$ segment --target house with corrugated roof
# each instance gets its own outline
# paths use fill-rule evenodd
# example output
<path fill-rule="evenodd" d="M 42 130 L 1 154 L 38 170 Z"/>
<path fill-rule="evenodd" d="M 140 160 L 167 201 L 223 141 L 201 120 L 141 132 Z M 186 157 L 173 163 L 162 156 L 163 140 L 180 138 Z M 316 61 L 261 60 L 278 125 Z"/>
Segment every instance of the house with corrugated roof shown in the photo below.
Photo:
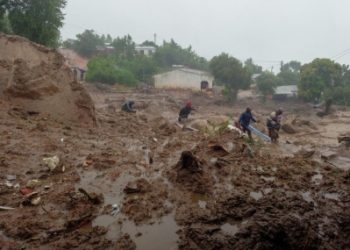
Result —
<path fill-rule="evenodd" d="M 210 73 L 203 71 L 191 69 L 180 65 L 174 66 L 172 70 L 164 73 L 158 74 L 154 76 L 154 82 L 155 88 L 167 88 L 188 89 L 197 90 L 212 89 L 213 85 L 214 77 Z"/>
<path fill-rule="evenodd" d="M 275 92 L 273 96 L 274 99 L 279 100 L 283 100 L 289 98 L 297 97 L 298 95 L 298 89 L 297 85 L 286 85 L 284 86 L 279 86 L 275 88 Z"/>

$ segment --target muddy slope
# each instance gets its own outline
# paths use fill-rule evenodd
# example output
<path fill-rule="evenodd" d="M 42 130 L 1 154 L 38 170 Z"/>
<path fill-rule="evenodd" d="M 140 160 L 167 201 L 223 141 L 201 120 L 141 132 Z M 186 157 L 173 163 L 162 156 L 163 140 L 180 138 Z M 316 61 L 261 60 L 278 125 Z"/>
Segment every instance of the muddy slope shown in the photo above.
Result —
<path fill-rule="evenodd" d="M 45 113 L 55 119 L 65 122 L 80 122 L 83 124 L 92 125 L 95 121 L 95 111 L 93 102 L 89 95 L 82 85 L 76 81 L 72 72 L 65 64 L 63 56 L 55 51 L 31 42 L 24 38 L 16 36 L 8 36 L 4 34 L 0 34 L 0 97 L 4 100 L 9 101 L 11 105 L 22 107 L 27 111 Z"/>

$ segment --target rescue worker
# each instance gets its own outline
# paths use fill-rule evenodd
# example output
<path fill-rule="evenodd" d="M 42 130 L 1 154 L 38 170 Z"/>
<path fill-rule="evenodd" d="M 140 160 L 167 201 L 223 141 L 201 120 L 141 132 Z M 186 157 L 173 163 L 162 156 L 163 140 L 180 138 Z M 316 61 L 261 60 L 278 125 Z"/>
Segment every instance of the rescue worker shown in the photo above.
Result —
<path fill-rule="evenodd" d="M 136 113 L 136 110 L 133 109 L 133 105 L 135 104 L 134 101 L 133 101 L 127 100 L 129 101 L 124 102 L 121 109 L 123 109 L 121 110 L 129 113 Z"/>
<path fill-rule="evenodd" d="M 189 101 L 185 104 L 187 105 L 181 109 L 179 113 L 178 121 L 180 122 L 184 120 L 185 119 L 187 119 L 192 110 L 196 110 L 192 107 L 192 103 L 193 102 Z"/>
<path fill-rule="evenodd" d="M 271 113 L 267 120 L 267 126 L 269 133 L 269 137 L 270 137 L 272 142 L 277 142 L 277 141 L 279 137 L 279 131 L 281 127 L 281 125 L 283 110 L 281 109 L 279 109 Z"/>
<path fill-rule="evenodd" d="M 257 122 L 255 118 L 253 116 L 251 112 L 252 111 L 251 108 L 247 107 L 245 112 L 241 114 L 239 120 L 239 124 L 243 132 L 248 134 L 249 138 L 252 139 L 251 130 L 250 132 L 249 126 L 251 121 L 256 122 Z"/>

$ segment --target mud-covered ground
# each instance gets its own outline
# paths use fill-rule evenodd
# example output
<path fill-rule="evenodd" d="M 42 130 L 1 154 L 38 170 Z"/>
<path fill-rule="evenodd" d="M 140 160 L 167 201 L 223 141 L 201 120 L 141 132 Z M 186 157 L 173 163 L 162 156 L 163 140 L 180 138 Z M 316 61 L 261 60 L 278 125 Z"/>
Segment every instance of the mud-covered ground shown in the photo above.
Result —
<path fill-rule="evenodd" d="M 262 105 L 258 100 L 248 99 L 241 100 L 233 106 L 224 103 L 217 97 L 176 91 L 107 93 L 90 88 L 97 110 L 98 127 L 93 127 L 57 122 L 47 116 L 12 106 L 4 102 L 0 106 L 0 207 L 0 229 L 0 246 L 4 249 L 237 249 L 350 249 L 350 168 L 349 149 L 336 141 L 340 134 L 350 132 L 350 111 L 338 107 L 335 113 L 323 118 L 316 117 L 314 108 L 299 103 L 267 104 Z M 277 105 L 285 109 L 284 123 L 289 125 L 295 130 L 293 134 L 281 132 L 279 145 L 272 145 L 255 139 L 253 144 L 235 132 L 225 129 L 224 119 L 236 117 L 248 105 L 252 107 L 259 121 L 256 126 L 263 130 L 266 117 Z M 178 110 L 190 98 L 197 109 L 187 125 L 194 129 L 182 129 L 176 123 Z M 135 115 L 120 112 L 120 104 L 126 99 L 135 99 L 138 111 Z M 59 157 L 59 162 L 53 170 L 43 158 Z"/>

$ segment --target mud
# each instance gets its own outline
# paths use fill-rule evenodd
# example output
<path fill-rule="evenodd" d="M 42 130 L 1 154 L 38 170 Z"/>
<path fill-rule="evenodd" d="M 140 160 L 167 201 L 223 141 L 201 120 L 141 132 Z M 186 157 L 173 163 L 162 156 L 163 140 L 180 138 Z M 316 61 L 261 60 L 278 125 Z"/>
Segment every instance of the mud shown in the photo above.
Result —
<path fill-rule="evenodd" d="M 8 36 L 0 33 L 0 99 L 7 100 L 13 107 L 22 109 L 29 114 L 37 114 L 41 113 L 51 117 L 59 121 L 67 123 L 77 122 L 90 126 L 96 125 L 95 108 L 91 98 L 88 93 L 82 85 L 76 81 L 72 70 L 65 63 L 64 57 L 55 51 L 31 42 L 24 38 L 16 36 Z"/>
<path fill-rule="evenodd" d="M 331 124 L 341 120 L 342 124 L 350 121 L 350 111 L 337 111 L 330 117 L 320 118 L 296 103 L 285 106 L 285 121 L 296 129 L 294 134 L 281 132 L 279 144 L 267 144 L 255 138 L 253 144 L 238 133 L 223 126 L 229 114 L 233 113 L 236 118 L 246 105 L 245 99 L 241 100 L 233 107 L 221 102 L 218 97 L 209 97 L 182 91 L 134 91 L 119 93 L 112 89 L 103 91 L 87 86 L 96 107 L 97 127 L 87 127 L 63 122 L 41 113 L 33 113 L 23 109 L 14 109 L 5 99 L 0 107 L 0 205 L 14 208 L 14 210 L 0 210 L 0 244 L 8 249 L 185 249 L 347 249 L 350 245 L 348 237 L 350 232 L 349 187 L 350 182 L 348 148 L 337 142 L 337 137 L 347 129 L 341 125 L 339 130 Z M 187 99 L 192 99 L 197 111 L 192 115 L 190 123 L 197 120 L 206 120 L 205 124 L 211 126 L 210 130 L 189 131 L 180 129 L 176 124 L 178 110 Z M 136 114 L 122 113 L 119 108 L 124 99 L 132 99 L 142 104 Z M 37 193 L 41 200 L 37 205 L 23 203 L 28 197 L 20 192 L 23 188 Z M 255 114 L 262 122 L 272 109 L 268 103 L 264 107 L 257 101 Z M 53 172 L 44 164 L 43 158 L 57 156 L 62 164 Z M 30 190 L 27 183 L 35 183 Z M 8 180 L 8 175 L 17 177 Z"/>

